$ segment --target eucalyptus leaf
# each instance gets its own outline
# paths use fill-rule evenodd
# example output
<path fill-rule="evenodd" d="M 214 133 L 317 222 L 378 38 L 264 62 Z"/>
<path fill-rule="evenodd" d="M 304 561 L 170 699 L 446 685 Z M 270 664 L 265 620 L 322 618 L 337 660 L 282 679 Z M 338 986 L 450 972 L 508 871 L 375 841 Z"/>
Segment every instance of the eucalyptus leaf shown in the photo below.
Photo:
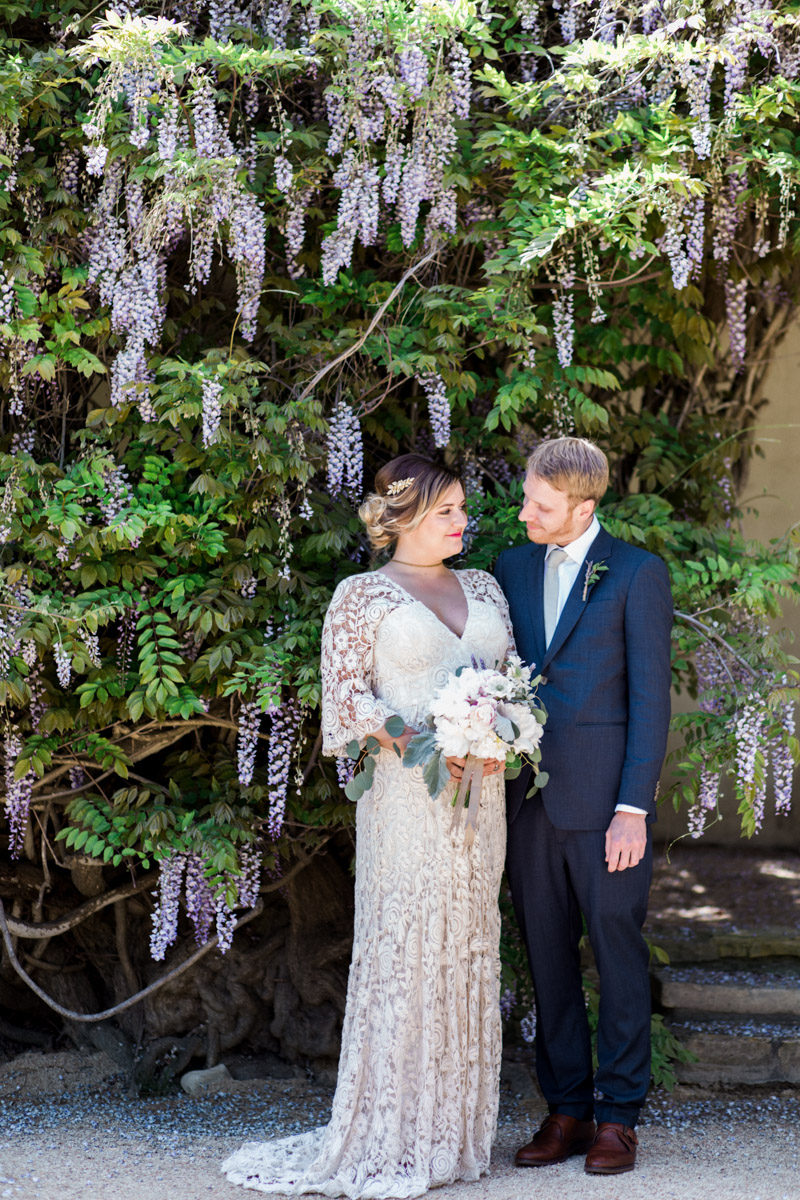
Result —
<path fill-rule="evenodd" d="M 386 731 L 391 738 L 396 738 L 402 735 L 406 727 L 403 720 L 400 716 L 394 715 L 387 719 L 385 726 Z"/>
<path fill-rule="evenodd" d="M 345 786 L 344 791 L 348 799 L 355 802 L 359 800 L 367 789 L 367 785 L 363 773 L 361 772 L 351 778 Z"/>

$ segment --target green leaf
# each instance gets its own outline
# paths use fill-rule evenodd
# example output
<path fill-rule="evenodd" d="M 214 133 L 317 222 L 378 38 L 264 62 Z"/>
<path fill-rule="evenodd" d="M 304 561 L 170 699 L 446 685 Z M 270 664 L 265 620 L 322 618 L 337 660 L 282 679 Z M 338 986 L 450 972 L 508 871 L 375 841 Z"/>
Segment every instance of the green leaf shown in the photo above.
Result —
<path fill-rule="evenodd" d="M 450 775 L 444 757 L 438 749 L 427 762 L 423 770 L 423 779 L 432 798 L 437 798 L 450 779 Z"/>
<path fill-rule="evenodd" d="M 436 751 L 436 734 L 428 731 L 416 735 L 409 741 L 403 756 L 403 766 L 412 767 L 427 763 Z"/>

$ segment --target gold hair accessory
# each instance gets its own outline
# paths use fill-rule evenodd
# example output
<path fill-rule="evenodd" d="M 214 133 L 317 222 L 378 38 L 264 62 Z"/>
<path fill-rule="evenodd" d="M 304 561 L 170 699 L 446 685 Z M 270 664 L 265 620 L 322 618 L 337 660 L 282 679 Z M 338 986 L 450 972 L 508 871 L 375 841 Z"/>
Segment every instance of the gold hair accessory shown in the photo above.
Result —
<path fill-rule="evenodd" d="M 408 477 L 408 478 L 391 483 L 387 488 L 386 494 L 390 496 L 395 496 L 399 494 L 409 487 L 414 481 L 415 477 Z"/>

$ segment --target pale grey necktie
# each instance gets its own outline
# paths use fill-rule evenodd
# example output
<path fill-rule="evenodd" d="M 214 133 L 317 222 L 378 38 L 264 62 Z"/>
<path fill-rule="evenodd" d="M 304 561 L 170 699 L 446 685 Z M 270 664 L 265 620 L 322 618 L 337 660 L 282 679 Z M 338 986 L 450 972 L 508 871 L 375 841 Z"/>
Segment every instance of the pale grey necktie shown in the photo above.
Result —
<path fill-rule="evenodd" d="M 547 554 L 543 597 L 544 605 L 545 646 L 549 646 L 558 621 L 559 580 L 558 575 L 558 566 L 568 558 L 568 554 L 562 548 L 554 548 Z"/>

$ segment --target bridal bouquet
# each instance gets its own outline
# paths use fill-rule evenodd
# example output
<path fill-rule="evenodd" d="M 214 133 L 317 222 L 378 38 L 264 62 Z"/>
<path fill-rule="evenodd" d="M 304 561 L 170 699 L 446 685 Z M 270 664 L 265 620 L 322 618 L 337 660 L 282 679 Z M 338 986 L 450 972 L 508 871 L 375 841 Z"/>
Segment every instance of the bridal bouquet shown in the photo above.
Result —
<path fill-rule="evenodd" d="M 432 797 L 437 797 L 450 778 L 446 762 L 448 756 L 466 759 L 460 788 L 455 798 L 454 827 L 459 824 L 461 808 L 469 795 L 466 837 L 468 843 L 474 839 L 485 759 L 494 759 L 506 762 L 506 777 L 518 775 L 524 760 L 532 765 L 534 774 L 533 790 L 543 787 L 549 777 L 537 767 L 541 759 L 540 745 L 546 714 L 537 698 L 536 687 L 539 681 L 517 656 L 512 656 L 500 667 L 488 668 L 474 660 L 472 666 L 459 668 L 435 695 L 425 728 L 409 742 L 403 758 L 405 766 L 423 766 L 423 777 Z"/>

